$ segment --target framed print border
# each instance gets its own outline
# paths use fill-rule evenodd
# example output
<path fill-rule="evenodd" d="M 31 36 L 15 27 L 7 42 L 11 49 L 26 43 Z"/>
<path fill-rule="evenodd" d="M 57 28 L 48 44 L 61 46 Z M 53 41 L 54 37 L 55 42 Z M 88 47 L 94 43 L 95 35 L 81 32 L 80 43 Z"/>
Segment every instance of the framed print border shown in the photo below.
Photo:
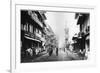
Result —
<path fill-rule="evenodd" d="M 24 69 L 26 71 L 33 71 L 33 67 L 34 68 L 35 71 L 39 69 L 39 70 L 43 70 L 51 68 L 52 69 L 57 69 L 55 68 L 61 69 L 70 67 L 69 68 L 81 67 L 79 66 L 81 65 L 82 67 L 93 66 L 95 65 L 95 57 L 96 59 L 95 55 L 96 51 L 95 46 L 95 36 L 94 38 L 95 30 L 94 32 L 95 26 L 95 8 L 91 6 L 92 7 L 88 7 L 84 6 L 86 7 L 69 6 L 71 5 L 67 6 L 68 5 L 64 6 L 60 6 L 59 4 L 55 6 L 56 5 L 48 4 L 50 5 L 37 4 L 37 3 L 35 4 L 34 2 L 25 4 L 21 4 L 20 2 L 16 2 L 12 1 L 11 4 L 11 13 L 10 11 L 11 19 L 10 17 L 11 21 L 11 39 L 10 37 L 11 41 L 11 72 L 14 73 L 20 72 L 22 71 L 23 73 Z M 20 53 L 19 55 L 20 51 L 19 53 L 20 50 L 19 45 L 20 47 L 19 39 L 20 39 L 19 35 L 20 37 L 19 31 L 20 33 L 19 29 L 20 31 L 20 26 L 19 24 L 21 19 L 20 18 L 20 10 L 22 9 L 37 10 L 44 10 L 49 11 L 53 12 L 51 11 L 57 12 L 55 11 L 60 12 L 76 12 L 85 13 L 83 12 L 88 13 L 90 13 L 90 29 L 93 29 L 91 30 L 90 31 L 91 34 L 90 35 L 91 42 L 90 40 L 90 48 L 92 48 L 91 52 L 92 50 L 92 52 L 89 60 L 85 61 L 73 61 L 66 63 L 66 61 L 62 62 L 52 62 L 40 63 L 28 64 L 29 63 L 24 64 L 26 63 L 22 64 L 20 62 Z M 52 63 L 54 66 L 53 68 L 51 65 Z M 34 67 L 32 66 L 34 65 L 37 67 Z M 49 65 L 46 67 L 44 66 Z M 70 64 L 72 63 L 73 65 Z"/>

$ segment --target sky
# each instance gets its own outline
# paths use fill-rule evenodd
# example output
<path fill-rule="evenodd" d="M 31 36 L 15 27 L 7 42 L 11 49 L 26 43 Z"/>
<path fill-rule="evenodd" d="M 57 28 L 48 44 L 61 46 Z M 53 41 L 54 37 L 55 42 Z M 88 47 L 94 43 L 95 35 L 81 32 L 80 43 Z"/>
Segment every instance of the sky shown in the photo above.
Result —
<path fill-rule="evenodd" d="M 68 33 L 69 39 L 70 42 L 72 38 L 72 37 L 75 33 L 79 32 L 79 28 L 77 24 L 76 26 L 77 20 L 75 18 L 75 13 L 61 12 L 46 12 L 46 14 L 45 14 L 47 18 L 46 23 L 48 23 L 48 24 L 52 29 L 54 33 L 55 33 L 58 38 L 59 47 L 62 47 L 65 42 L 65 33 L 64 29 L 67 28 L 65 29 L 69 30 L 69 35 Z"/>

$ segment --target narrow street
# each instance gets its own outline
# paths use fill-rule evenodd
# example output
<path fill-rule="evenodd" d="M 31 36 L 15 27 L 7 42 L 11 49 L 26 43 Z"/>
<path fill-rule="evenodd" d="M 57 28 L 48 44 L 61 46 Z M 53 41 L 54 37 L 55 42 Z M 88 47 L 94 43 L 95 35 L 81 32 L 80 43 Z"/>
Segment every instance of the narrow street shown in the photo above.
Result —
<path fill-rule="evenodd" d="M 67 13 L 59 12 L 53 12 L 37 10 L 21 10 L 21 61 L 22 63 L 31 62 L 41 62 L 58 61 L 64 61 L 81 60 L 86 60 L 88 57 L 89 56 L 85 54 L 90 51 L 90 46 L 89 48 L 90 43 L 89 40 L 90 42 L 89 36 L 90 38 L 90 29 L 89 20 L 90 14 L 79 13 L 75 13 L 65 12 Z"/>
<path fill-rule="evenodd" d="M 34 62 L 40 62 L 53 61 L 67 61 L 76 60 L 80 60 L 80 58 L 79 58 L 77 54 L 76 56 L 76 54 L 69 51 L 68 50 L 64 52 L 63 50 L 59 50 L 58 52 L 58 56 L 56 56 L 56 51 L 54 49 L 53 52 L 51 56 L 50 57 L 48 53 L 47 53 L 31 61 Z"/>

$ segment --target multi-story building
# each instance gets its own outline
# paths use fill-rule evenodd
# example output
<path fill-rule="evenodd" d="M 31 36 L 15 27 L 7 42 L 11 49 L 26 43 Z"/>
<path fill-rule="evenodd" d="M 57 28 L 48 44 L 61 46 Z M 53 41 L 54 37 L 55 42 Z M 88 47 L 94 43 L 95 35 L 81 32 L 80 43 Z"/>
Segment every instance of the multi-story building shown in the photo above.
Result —
<path fill-rule="evenodd" d="M 77 21 L 77 25 L 79 26 L 79 30 L 78 37 L 77 36 L 75 40 L 77 40 L 77 44 L 78 48 L 76 48 L 82 51 L 82 52 L 88 50 L 89 52 L 89 45 L 90 37 L 89 39 L 90 32 L 89 27 L 90 29 L 89 17 L 89 13 L 76 13 L 75 19 L 76 17 Z"/>
<path fill-rule="evenodd" d="M 45 30 L 46 30 L 46 44 L 45 45 L 48 50 L 51 45 L 52 45 L 53 48 L 57 47 L 57 40 L 55 35 L 52 29 L 48 24 Z"/>
<path fill-rule="evenodd" d="M 44 21 L 46 18 L 44 14 L 46 12 L 42 11 L 38 11 L 26 10 L 21 10 L 21 45 L 22 43 L 21 50 L 22 54 L 25 54 L 25 51 L 29 48 L 30 48 L 34 51 L 38 50 L 36 51 L 40 52 L 44 49 L 43 46 L 43 45 L 45 41 L 45 30 L 44 30 L 46 26 L 44 22 Z"/>
<path fill-rule="evenodd" d="M 84 43 L 83 47 L 86 48 L 85 44 L 86 45 L 87 43 L 89 45 L 89 30 L 90 25 L 89 20 L 89 14 L 79 14 L 79 18 L 77 24 L 78 25 L 80 25 L 80 29 L 79 36 L 80 37 L 84 40 L 83 45 Z M 87 39 L 87 37 L 88 37 L 88 38 Z M 88 41 L 88 42 L 87 42 L 87 41 Z"/>

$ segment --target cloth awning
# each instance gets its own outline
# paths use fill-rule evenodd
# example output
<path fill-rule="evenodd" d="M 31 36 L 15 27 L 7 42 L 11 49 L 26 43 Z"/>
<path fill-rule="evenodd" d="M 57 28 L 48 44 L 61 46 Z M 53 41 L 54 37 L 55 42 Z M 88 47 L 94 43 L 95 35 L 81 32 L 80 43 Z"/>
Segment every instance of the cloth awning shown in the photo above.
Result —
<path fill-rule="evenodd" d="M 27 39 L 39 42 L 42 42 L 40 40 L 34 39 L 30 37 L 27 36 L 23 36 Z"/>

